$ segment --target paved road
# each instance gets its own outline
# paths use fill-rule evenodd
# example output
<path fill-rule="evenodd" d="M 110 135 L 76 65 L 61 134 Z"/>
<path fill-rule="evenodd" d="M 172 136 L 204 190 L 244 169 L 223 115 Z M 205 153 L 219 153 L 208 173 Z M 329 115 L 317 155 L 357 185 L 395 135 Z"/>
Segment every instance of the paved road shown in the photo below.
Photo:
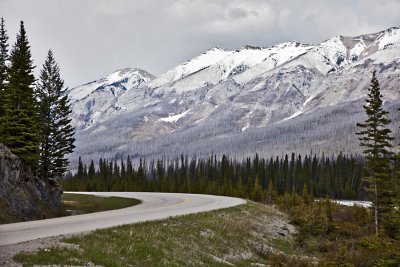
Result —
<path fill-rule="evenodd" d="M 85 192 L 85 194 L 93 194 L 103 196 L 112 196 L 136 198 L 142 200 L 142 204 L 122 209 L 95 213 L 42 220 L 0 225 L 0 246 L 14 244 L 41 238 L 83 232 L 120 225 L 167 218 L 171 216 L 181 215 L 230 207 L 246 203 L 241 199 L 229 197 L 206 195 L 168 193 L 121 192 L 105 192 L 93 193 Z"/>

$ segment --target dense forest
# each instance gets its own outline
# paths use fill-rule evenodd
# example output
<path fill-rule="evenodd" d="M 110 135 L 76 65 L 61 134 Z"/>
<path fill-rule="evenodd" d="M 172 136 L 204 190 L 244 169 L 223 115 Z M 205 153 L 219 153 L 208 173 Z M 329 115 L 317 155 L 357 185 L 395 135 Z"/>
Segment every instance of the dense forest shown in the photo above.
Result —
<path fill-rule="evenodd" d="M 366 174 L 365 163 L 361 156 L 344 155 L 340 154 L 335 157 L 319 157 L 311 155 L 304 156 L 292 154 L 290 156 L 286 155 L 282 158 L 277 157 L 268 159 L 261 158 L 257 155 L 238 161 L 225 156 L 219 158 L 212 156 L 207 159 L 189 159 L 183 155 L 179 158 L 146 162 L 145 160 L 140 160 L 139 166 L 134 166 L 129 156 L 119 161 L 102 159 L 95 165 L 92 160 L 88 167 L 80 159 L 77 173 L 73 177 L 70 173 L 66 179 L 59 180 L 66 190 L 98 191 L 147 191 L 201 193 L 243 197 L 263 202 L 275 194 L 293 193 L 300 194 L 307 191 L 316 197 L 327 197 L 337 199 L 365 199 L 363 178 Z"/>

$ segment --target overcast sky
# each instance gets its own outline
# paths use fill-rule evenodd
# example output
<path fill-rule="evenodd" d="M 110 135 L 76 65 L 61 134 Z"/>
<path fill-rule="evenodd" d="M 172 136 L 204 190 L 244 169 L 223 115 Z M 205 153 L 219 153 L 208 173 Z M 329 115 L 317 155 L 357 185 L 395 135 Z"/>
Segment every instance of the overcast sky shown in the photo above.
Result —
<path fill-rule="evenodd" d="M 137 67 L 157 75 L 215 46 L 230 49 L 237 49 L 244 45 L 268 46 L 287 41 L 297 41 L 305 43 L 317 43 L 336 35 L 345 35 L 350 36 L 376 32 L 394 26 L 400 26 L 400 0 L 226 0 L 78 0 L 0 0 L 0 16 L 4 17 L 11 45 L 14 43 L 20 20 L 24 20 L 37 72 L 41 68 L 48 50 L 52 49 L 60 66 L 62 76 L 67 86 L 72 87 L 103 77 L 118 69 L 126 67 Z"/>

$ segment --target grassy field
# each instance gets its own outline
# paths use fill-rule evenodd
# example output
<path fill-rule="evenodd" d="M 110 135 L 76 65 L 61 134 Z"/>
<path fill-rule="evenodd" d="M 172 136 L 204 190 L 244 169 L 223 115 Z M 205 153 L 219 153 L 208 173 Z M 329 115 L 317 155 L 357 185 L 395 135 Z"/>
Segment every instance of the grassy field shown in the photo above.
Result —
<path fill-rule="evenodd" d="M 102 197 L 90 195 L 80 194 L 72 194 L 64 193 L 62 196 L 62 202 L 67 214 L 80 214 L 97 212 L 118 209 L 127 207 L 139 204 L 140 200 L 130 198 L 114 197 Z"/>
<path fill-rule="evenodd" d="M 294 266 L 304 266 L 306 258 L 297 256 L 299 252 L 293 249 L 293 235 L 295 231 L 283 214 L 268 206 L 250 202 L 244 205 L 232 208 L 209 212 L 183 216 L 152 222 L 129 225 L 96 231 L 86 235 L 67 238 L 64 242 L 75 244 L 74 248 L 67 248 L 55 247 L 32 254 L 21 253 L 16 256 L 15 260 L 27 266 L 38 264 L 83 265 L 90 263 L 105 266 L 244 266 L 261 266 L 282 263 Z"/>

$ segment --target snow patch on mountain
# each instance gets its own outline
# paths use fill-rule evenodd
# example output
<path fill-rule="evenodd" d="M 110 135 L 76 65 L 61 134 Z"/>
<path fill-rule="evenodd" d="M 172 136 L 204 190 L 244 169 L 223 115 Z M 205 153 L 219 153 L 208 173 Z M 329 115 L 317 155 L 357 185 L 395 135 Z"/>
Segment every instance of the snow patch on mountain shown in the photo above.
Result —
<path fill-rule="evenodd" d="M 171 116 L 165 118 L 161 118 L 160 120 L 166 122 L 176 122 L 180 119 L 184 117 L 189 111 L 189 110 L 186 111 L 180 114 L 175 115 L 171 115 Z"/>

